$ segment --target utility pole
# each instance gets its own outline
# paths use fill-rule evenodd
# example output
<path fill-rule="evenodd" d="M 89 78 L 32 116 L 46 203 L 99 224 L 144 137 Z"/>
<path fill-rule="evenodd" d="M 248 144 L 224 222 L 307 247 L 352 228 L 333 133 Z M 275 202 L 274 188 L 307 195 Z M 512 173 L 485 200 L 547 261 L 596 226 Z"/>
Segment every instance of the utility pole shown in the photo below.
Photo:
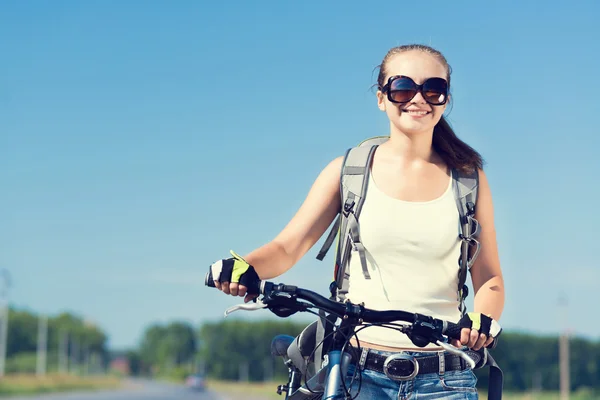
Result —
<path fill-rule="evenodd" d="M 8 290 L 11 284 L 10 273 L 5 269 L 0 270 L 0 306 L 2 313 L 0 331 L 0 378 L 4 376 L 5 372 L 5 365 L 7 349 L 7 343 L 8 325 L 9 313 Z"/>
<path fill-rule="evenodd" d="M 40 315 L 38 325 L 38 334 L 37 355 L 36 372 L 37 376 L 43 376 L 46 374 L 47 358 L 47 343 L 48 323 L 48 319 L 47 315 Z"/>
<path fill-rule="evenodd" d="M 568 314 L 568 302 L 565 296 L 561 296 L 558 302 L 560 325 L 559 348 L 559 359 L 560 381 L 560 400 L 569 400 L 570 391 L 569 348 Z"/>

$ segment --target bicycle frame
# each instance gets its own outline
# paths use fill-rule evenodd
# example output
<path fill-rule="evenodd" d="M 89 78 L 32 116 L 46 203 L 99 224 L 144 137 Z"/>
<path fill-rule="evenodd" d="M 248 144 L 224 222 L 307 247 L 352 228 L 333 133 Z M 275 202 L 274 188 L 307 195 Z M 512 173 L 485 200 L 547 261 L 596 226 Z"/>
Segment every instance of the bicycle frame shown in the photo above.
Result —
<path fill-rule="evenodd" d="M 333 351 L 326 353 L 324 364 L 320 371 L 303 385 L 300 385 L 302 377 L 301 372 L 294 367 L 290 367 L 290 378 L 287 384 L 286 400 L 328 399 L 341 398 L 345 397 L 341 379 L 347 373 L 351 360 L 351 356 L 346 352 L 342 358 L 341 351 Z M 283 393 L 279 389 L 277 393 Z"/>
<path fill-rule="evenodd" d="M 302 374 L 300 370 L 289 361 L 285 363 L 288 365 L 289 372 L 288 383 L 278 387 L 278 393 L 282 393 L 283 389 L 287 389 L 285 400 L 301 400 L 332 399 L 345 398 L 345 392 L 341 381 L 346 377 L 353 358 L 347 350 L 342 354 L 345 333 L 351 333 L 353 330 L 353 324 L 347 320 L 343 320 L 334 336 L 332 348 L 324 355 L 322 367 L 303 385 L 301 384 L 302 380 Z"/>

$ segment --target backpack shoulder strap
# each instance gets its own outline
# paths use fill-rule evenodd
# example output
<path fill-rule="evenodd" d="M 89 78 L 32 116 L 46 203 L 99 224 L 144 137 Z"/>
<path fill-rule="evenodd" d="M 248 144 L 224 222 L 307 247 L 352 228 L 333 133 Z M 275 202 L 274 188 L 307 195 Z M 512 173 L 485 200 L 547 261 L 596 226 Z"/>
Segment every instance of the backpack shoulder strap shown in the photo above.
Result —
<path fill-rule="evenodd" d="M 465 285 L 467 274 L 473 264 L 479 253 L 480 245 L 477 239 L 480 229 L 479 223 L 475 218 L 475 213 L 477 201 L 479 185 L 479 172 L 476 168 L 471 172 L 458 171 L 456 169 L 452 171 L 454 182 L 454 191 L 460 218 L 460 224 L 461 230 L 460 239 L 462 240 L 461 249 L 461 254 L 459 259 L 458 292 L 460 304 L 459 308 L 463 316 L 466 312 L 464 301 L 468 294 L 467 286 Z M 490 368 L 489 373 L 488 400 L 501 400 L 503 388 L 503 372 L 489 352 L 487 348 L 483 348 L 483 361 L 478 368 L 485 366 Z"/>
<path fill-rule="evenodd" d="M 336 291 L 338 299 L 343 299 L 348 287 L 348 281 L 349 275 L 346 271 L 352 249 L 357 251 L 361 260 L 363 273 L 366 279 L 370 279 L 366 261 L 365 249 L 361 242 L 358 220 L 366 194 L 371 164 L 374 152 L 378 145 L 386 141 L 388 137 L 382 136 L 365 140 L 356 147 L 348 149 L 345 155 L 341 170 L 340 183 L 340 191 L 341 201 L 339 214 L 316 259 L 323 260 L 337 235 L 338 239 L 334 274 L 334 281 L 331 286 L 332 298 Z"/>
<path fill-rule="evenodd" d="M 479 233 L 479 222 L 474 218 L 478 192 L 479 178 L 478 169 L 471 172 L 467 172 L 454 169 L 452 171 L 454 189 L 454 193 L 460 217 L 460 224 L 461 254 L 458 261 L 459 265 L 458 280 L 458 292 L 460 303 L 461 315 L 466 312 L 464 301 L 468 294 L 468 290 L 466 284 L 467 273 L 472 266 L 479 252 L 479 243 L 476 239 Z"/>

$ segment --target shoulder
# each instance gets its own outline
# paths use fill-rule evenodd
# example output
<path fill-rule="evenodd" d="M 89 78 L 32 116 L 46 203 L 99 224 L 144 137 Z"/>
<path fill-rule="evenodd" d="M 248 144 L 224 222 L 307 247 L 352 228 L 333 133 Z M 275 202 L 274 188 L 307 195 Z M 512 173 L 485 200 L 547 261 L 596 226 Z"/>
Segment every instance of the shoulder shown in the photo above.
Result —
<path fill-rule="evenodd" d="M 341 173 L 344 157 L 340 156 L 330 161 L 321 171 L 314 182 L 311 192 L 316 192 L 319 196 L 323 196 L 327 193 L 333 193 L 331 194 L 339 193 L 339 187 L 341 180 Z"/>
<path fill-rule="evenodd" d="M 328 180 L 333 180 L 339 182 L 343 164 L 345 157 L 343 156 L 339 156 L 330 161 L 323 169 L 320 175 Z"/>
<path fill-rule="evenodd" d="M 489 181 L 487 175 L 483 169 L 479 168 L 478 170 L 477 168 L 478 186 L 478 190 L 480 194 L 483 192 L 484 196 L 490 195 L 491 197 L 491 191 Z"/>
<path fill-rule="evenodd" d="M 335 170 L 341 171 L 342 166 L 345 158 L 345 156 L 341 156 L 334 158 L 327 166 L 326 168 L 329 168 Z"/>

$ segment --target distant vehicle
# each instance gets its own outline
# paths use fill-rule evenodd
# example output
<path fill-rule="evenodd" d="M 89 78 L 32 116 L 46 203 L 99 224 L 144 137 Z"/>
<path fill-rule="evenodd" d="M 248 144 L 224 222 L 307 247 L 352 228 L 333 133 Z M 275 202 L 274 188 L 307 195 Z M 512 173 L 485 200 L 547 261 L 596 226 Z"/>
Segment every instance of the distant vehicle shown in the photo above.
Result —
<path fill-rule="evenodd" d="M 195 374 L 188 376 L 186 379 L 186 386 L 191 389 L 196 390 L 204 390 L 205 388 L 205 380 L 203 376 L 199 374 Z"/>

